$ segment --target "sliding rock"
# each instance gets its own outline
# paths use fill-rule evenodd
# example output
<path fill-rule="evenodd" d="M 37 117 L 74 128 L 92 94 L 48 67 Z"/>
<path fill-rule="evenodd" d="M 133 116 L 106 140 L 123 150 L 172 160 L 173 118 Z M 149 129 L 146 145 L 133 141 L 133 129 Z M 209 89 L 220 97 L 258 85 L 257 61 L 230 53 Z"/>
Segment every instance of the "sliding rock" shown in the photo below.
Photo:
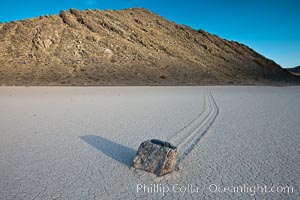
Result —
<path fill-rule="evenodd" d="M 175 165 L 176 167 L 177 148 L 169 143 L 160 140 L 154 139 L 150 140 L 149 140 L 142 143 L 141 144 L 135 157 L 133 161 L 133 166 L 137 169 L 141 169 L 155 174 L 159 176 L 161 176 L 171 172 L 174 171 Z"/>

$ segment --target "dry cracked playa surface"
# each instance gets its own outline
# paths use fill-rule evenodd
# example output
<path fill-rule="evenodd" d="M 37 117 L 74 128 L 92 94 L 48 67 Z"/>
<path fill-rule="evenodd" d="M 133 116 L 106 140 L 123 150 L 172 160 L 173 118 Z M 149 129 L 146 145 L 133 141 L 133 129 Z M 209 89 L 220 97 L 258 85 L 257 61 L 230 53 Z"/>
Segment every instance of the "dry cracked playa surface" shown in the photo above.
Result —
<path fill-rule="evenodd" d="M 179 199 L 298 199 L 300 183 L 300 133 L 300 87 L 221 87 L 0 87 L 0 199 Z M 179 171 L 160 177 L 132 168 L 132 160 L 141 142 L 153 138 L 167 140 L 179 146 Z"/>

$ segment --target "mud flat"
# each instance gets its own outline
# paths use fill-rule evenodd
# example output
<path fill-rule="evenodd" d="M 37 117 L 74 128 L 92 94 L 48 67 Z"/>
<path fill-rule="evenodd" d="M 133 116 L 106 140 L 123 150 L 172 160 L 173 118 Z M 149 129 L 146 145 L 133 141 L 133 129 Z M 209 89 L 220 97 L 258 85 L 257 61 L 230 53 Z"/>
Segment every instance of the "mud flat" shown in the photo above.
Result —
<path fill-rule="evenodd" d="M 295 199 L 299 198 L 300 176 L 300 133 L 300 87 L 234 87 L 219 86 L 217 87 L 0 87 L 0 199 L 64 199 L 68 198 L 97 199 L 123 199 L 142 198 L 155 199 L 159 198 L 170 199 L 184 198 L 189 199 L 225 199 L 240 198 Z M 132 160 L 140 143 L 151 138 L 156 138 L 170 141 L 180 147 L 180 171 L 159 178 L 153 175 L 131 168 Z M 252 188 L 260 186 L 266 188 L 267 192 Z M 232 190 L 239 187 L 238 191 Z"/>

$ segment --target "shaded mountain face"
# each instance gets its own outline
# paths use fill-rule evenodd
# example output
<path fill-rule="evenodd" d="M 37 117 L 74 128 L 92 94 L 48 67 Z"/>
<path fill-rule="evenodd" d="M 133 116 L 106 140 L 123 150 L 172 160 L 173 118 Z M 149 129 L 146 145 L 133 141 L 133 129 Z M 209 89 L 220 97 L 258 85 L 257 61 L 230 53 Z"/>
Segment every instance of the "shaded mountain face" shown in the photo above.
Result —
<path fill-rule="evenodd" d="M 287 70 L 295 74 L 296 74 L 300 75 L 300 66 L 299 66 L 292 68 L 288 68 Z"/>
<path fill-rule="evenodd" d="M 74 9 L 67 11 L 61 11 L 59 15 L 47 16 L 2 24 L 0 24 L 0 84 L 13 85 L 58 85 L 62 84 L 71 85 L 191 85 L 216 84 L 270 84 L 274 83 L 299 82 L 299 78 L 292 75 L 271 60 L 266 58 L 244 45 L 237 42 L 229 41 L 201 30 L 197 31 L 185 26 L 174 23 L 144 9 L 136 8 L 117 11 L 109 11 L 91 10 L 81 11 Z"/>

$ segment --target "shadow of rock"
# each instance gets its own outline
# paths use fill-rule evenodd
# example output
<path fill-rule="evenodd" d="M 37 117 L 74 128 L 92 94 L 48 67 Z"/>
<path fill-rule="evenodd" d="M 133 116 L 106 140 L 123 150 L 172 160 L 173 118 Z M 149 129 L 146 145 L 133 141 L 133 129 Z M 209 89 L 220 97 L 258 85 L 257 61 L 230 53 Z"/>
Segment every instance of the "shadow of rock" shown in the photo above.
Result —
<path fill-rule="evenodd" d="M 129 167 L 133 166 L 132 165 L 133 159 L 136 153 L 133 149 L 130 148 L 120 144 L 114 142 L 108 139 L 95 135 L 87 135 L 85 136 L 80 136 L 79 138 L 103 153 L 108 156 L 121 163 Z"/>

